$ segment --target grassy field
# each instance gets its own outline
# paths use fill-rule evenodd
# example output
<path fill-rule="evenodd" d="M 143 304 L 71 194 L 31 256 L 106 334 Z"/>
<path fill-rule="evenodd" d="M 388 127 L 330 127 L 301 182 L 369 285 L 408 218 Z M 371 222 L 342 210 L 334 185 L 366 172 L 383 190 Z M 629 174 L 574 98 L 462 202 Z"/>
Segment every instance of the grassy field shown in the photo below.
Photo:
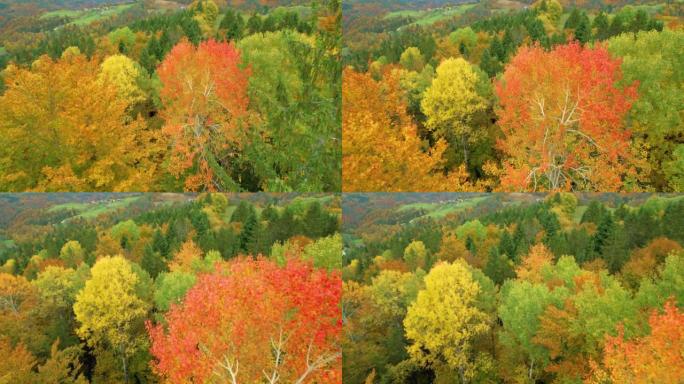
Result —
<path fill-rule="evenodd" d="M 66 17 L 72 20 L 69 24 L 78 25 L 87 25 L 98 20 L 105 19 L 124 12 L 134 6 L 134 4 L 122 4 L 113 6 L 81 10 L 61 10 L 49 12 L 41 15 L 42 19 L 54 17 Z"/>
<path fill-rule="evenodd" d="M 662 12 L 666 4 L 662 3 L 657 3 L 659 4 L 650 4 L 634 5 L 630 5 L 637 10 L 643 10 L 652 15 Z"/>
<path fill-rule="evenodd" d="M 405 205 L 399 208 L 399 211 L 416 210 L 423 210 L 427 212 L 423 217 L 428 217 L 437 219 L 446 217 L 447 215 L 461 211 L 470 208 L 472 208 L 490 198 L 486 196 L 478 197 L 447 203 L 414 203 Z"/>
<path fill-rule="evenodd" d="M 448 7 L 430 10 L 423 10 L 419 11 L 415 10 L 403 10 L 389 13 L 383 18 L 388 19 L 398 17 L 410 17 L 416 20 L 411 24 L 420 25 L 431 25 L 441 20 L 447 19 L 464 13 L 476 6 L 476 4 L 463 4 L 452 7 Z"/>
<path fill-rule="evenodd" d="M 5 55 L 7 52 L 5 47 L 1 46 L 0 47 L 0 56 Z"/>
<path fill-rule="evenodd" d="M 140 196 L 132 196 L 121 199 L 103 202 L 83 203 L 67 203 L 53 206 L 47 212 L 54 212 L 62 210 L 73 210 L 79 213 L 75 218 L 81 218 L 88 219 L 95 218 L 100 215 L 113 212 L 120 208 L 125 207 L 140 199 Z"/>
<path fill-rule="evenodd" d="M 11 239 L 7 239 L 0 241 L 0 245 L 6 247 L 11 247 L 15 246 L 15 241 Z"/>
<path fill-rule="evenodd" d="M 298 212 L 303 212 L 308 205 L 315 202 L 319 202 L 321 205 L 325 205 L 329 203 L 333 198 L 333 196 L 298 196 L 291 201 L 289 205 L 293 209 Z"/>

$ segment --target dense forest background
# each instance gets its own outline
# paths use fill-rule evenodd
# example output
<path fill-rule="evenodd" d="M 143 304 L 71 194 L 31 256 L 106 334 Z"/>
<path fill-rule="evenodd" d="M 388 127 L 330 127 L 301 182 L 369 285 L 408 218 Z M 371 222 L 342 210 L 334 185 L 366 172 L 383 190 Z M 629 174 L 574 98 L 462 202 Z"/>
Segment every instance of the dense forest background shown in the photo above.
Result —
<path fill-rule="evenodd" d="M 332 191 L 340 189 L 340 161 L 341 69 L 340 65 L 341 13 L 339 2 L 184 1 L 151 0 L 130 2 L 33 2 L 5 4 L 0 22 L 0 119 L 2 138 L 0 189 L 7 191 L 260 191 Z"/>
<path fill-rule="evenodd" d="M 539 194 L 395 194 L 346 194 L 343 199 L 345 252 L 343 272 L 344 382 L 355 383 L 502 383 L 580 383 L 677 382 L 682 380 L 682 345 L 684 261 L 684 199 L 677 195 L 571 194 L 567 193 Z"/>
<path fill-rule="evenodd" d="M 416 2 L 352 1 L 344 3 L 343 176 L 345 191 L 534 191 L 557 190 L 596 191 L 682 191 L 682 135 L 684 131 L 682 93 L 682 53 L 684 5 L 681 1 L 565 1 L 553 0 L 525 1 L 491 0 L 462 2 Z"/>
<path fill-rule="evenodd" d="M 266 371 L 273 371 L 272 382 L 339 382 L 341 373 L 339 302 L 341 298 L 340 269 L 342 248 L 339 197 L 330 195 L 258 194 L 39 194 L 0 195 L 0 265 L 0 349 L 6 357 L 0 368 L 0 377 L 12 383 L 133 383 L 180 382 L 217 377 L 227 380 L 234 374 L 248 382 L 260 380 Z M 273 360 L 271 354 L 287 354 L 287 359 Z M 178 358 L 189 363 L 178 366 Z"/>

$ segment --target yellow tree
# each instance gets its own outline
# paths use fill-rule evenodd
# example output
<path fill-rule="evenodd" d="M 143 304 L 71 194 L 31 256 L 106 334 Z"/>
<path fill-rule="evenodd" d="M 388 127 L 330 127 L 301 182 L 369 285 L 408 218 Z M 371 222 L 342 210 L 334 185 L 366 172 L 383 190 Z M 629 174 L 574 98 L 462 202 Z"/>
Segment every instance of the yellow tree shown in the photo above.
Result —
<path fill-rule="evenodd" d="M 124 55 L 114 55 L 105 59 L 102 63 L 98 77 L 101 82 L 112 85 L 117 89 L 119 97 L 130 105 L 140 102 L 145 100 L 145 95 L 138 85 L 138 81 L 142 73 L 142 69 L 131 59 Z"/>
<path fill-rule="evenodd" d="M 59 257 L 64 263 L 68 267 L 73 268 L 77 268 L 84 260 L 85 254 L 79 242 L 71 240 L 73 241 L 69 241 L 62 246 Z"/>
<path fill-rule="evenodd" d="M 404 322 L 406 337 L 413 342 L 408 348 L 409 357 L 420 365 L 437 369 L 446 365 L 449 369 L 456 370 L 463 384 L 467 382 L 474 376 L 475 365 L 472 355 L 472 338 L 487 332 L 490 327 L 488 314 L 477 307 L 477 301 L 481 288 L 465 262 L 458 260 L 452 264 L 444 263 L 435 266 L 425 278 L 425 289 L 419 292 L 417 299 L 408 309 Z"/>
<path fill-rule="evenodd" d="M 410 71 L 421 72 L 425 64 L 425 60 L 422 54 L 418 48 L 414 47 L 408 47 L 402 54 L 400 58 L 400 63 L 406 70 Z"/>
<path fill-rule="evenodd" d="M 403 258 L 411 270 L 414 270 L 420 268 L 424 269 L 427 261 L 427 249 L 422 241 L 413 241 L 405 248 Z"/>
<path fill-rule="evenodd" d="M 204 35 L 209 36 L 214 30 L 219 13 L 219 9 L 215 2 L 211 0 L 196 0 L 189 6 L 189 10 L 194 13 L 194 18 L 198 23 Z"/>
<path fill-rule="evenodd" d="M 453 137 L 458 139 L 463 154 L 464 164 L 468 167 L 468 146 L 478 136 L 478 132 L 473 126 L 472 121 L 476 114 L 485 111 L 489 105 L 484 96 L 490 92 L 488 77 L 482 72 L 477 71 L 465 60 L 461 58 L 451 58 L 442 62 L 437 68 L 437 74 L 431 85 L 426 91 L 421 103 L 421 109 L 427 118 L 426 125 L 428 129 L 435 132 L 438 137 L 443 137 L 448 140 Z"/>
<path fill-rule="evenodd" d="M 128 364 L 130 357 L 147 345 L 147 340 L 144 334 L 144 321 L 150 308 L 150 303 L 139 296 L 140 292 L 151 289 L 148 285 L 145 289 L 145 284 L 149 284 L 149 277 L 145 276 L 139 268 L 135 269 L 132 264 L 121 256 L 101 258 L 93 267 L 91 271 L 91 277 L 77 296 L 73 309 L 80 326 L 75 332 L 87 341 L 88 345 L 94 348 L 110 348 L 120 360 L 124 378 L 128 382 Z"/>
<path fill-rule="evenodd" d="M 362 74 L 346 68 L 343 77 L 343 190 L 351 192 L 356 191 L 431 191 L 466 190 L 474 188 L 466 180 L 466 174 L 463 168 L 445 175 L 443 155 L 447 145 L 442 139 L 426 151 L 417 133 L 417 129 L 406 110 L 406 105 L 396 72 L 387 72 L 383 81 L 374 81 L 370 74 Z"/>

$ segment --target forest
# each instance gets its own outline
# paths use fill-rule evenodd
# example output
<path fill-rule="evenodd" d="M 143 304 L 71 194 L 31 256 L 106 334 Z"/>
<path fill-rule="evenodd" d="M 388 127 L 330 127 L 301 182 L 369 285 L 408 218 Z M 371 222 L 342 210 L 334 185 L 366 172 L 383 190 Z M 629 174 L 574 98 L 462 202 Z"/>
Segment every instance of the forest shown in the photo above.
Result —
<path fill-rule="evenodd" d="M 676 192 L 684 190 L 684 32 L 683 28 L 684 4 L 680 1 L 589 1 L 543 0 L 532 1 L 486 0 L 477 2 L 441 1 L 411 3 L 376 1 L 352 1 L 344 7 L 343 69 L 343 191 L 350 192 L 524 191 Z"/>
<path fill-rule="evenodd" d="M 679 195 L 651 194 L 585 194 L 560 192 L 547 194 L 426 193 L 422 194 L 345 194 L 343 198 L 343 224 L 344 252 L 342 313 L 343 321 L 343 381 L 347 383 L 583 383 L 602 384 L 635 383 L 678 383 L 684 380 L 684 248 L 684 199 Z"/>
<path fill-rule="evenodd" d="M 63 1 L 46 1 L 0 4 L 0 107 L 0 190 L 14 192 L 35 191 L 58 192 L 232 191 L 311 192 L 339 191 L 341 187 L 341 68 L 340 64 L 341 12 L 339 1 L 250 1 L 200 0 L 179 2 L 163 0 L 71 2 L 69 8 L 59 8 Z"/>
<path fill-rule="evenodd" d="M 341 383 L 341 321 L 340 317 L 342 237 L 339 233 L 341 213 L 339 196 L 308 194 L 144 194 L 93 193 L 89 194 L 40 194 L 0 195 L 0 318 L 0 381 L 7 384 L 128 383 Z"/>

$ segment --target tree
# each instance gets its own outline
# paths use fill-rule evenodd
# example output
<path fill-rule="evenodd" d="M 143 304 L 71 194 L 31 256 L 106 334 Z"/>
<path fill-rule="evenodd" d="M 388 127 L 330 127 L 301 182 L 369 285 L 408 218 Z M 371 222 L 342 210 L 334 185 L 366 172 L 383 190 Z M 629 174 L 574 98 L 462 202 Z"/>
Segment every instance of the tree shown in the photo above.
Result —
<path fill-rule="evenodd" d="M 125 220 L 127 221 L 122 221 L 113 226 L 110 230 L 110 234 L 112 238 L 118 241 L 121 246 L 125 249 L 130 249 L 130 243 L 138 241 L 140 237 L 140 229 L 136 223 L 132 220 Z"/>
<path fill-rule="evenodd" d="M 80 324 L 76 331 L 78 335 L 86 340 L 90 347 L 101 347 L 108 346 L 117 356 L 120 360 L 125 382 L 129 382 L 129 361 L 132 356 L 146 347 L 147 340 L 141 333 L 150 307 L 149 298 L 140 295 L 147 295 L 151 290 L 149 277 L 144 275 L 140 269 L 136 271 L 132 264 L 121 256 L 101 258 L 93 267 L 91 271 L 92 276 L 86 283 L 84 289 L 78 294 L 73 308 L 77 320 Z"/>
<path fill-rule="evenodd" d="M 187 292 L 195 283 L 197 279 L 193 274 L 180 271 L 175 271 L 173 272 L 160 274 L 155 283 L 154 299 L 155 307 L 165 312 L 169 310 L 172 305 L 179 305 Z"/>
<path fill-rule="evenodd" d="M 224 151 L 229 145 L 239 142 L 240 131 L 245 121 L 249 99 L 247 95 L 247 87 L 250 70 L 240 68 L 240 54 L 231 43 L 220 43 L 210 40 L 202 43 L 196 48 L 186 41 L 181 42 L 173 48 L 159 68 L 157 72 L 163 85 L 160 96 L 164 107 L 162 115 L 166 121 L 163 131 L 172 143 L 172 160 L 168 170 L 178 178 L 189 171 L 190 175 L 185 180 L 185 189 L 194 190 L 204 189 L 213 190 L 238 189 L 237 185 L 225 171 L 222 165 Z"/>
<path fill-rule="evenodd" d="M 236 41 L 240 39 L 244 33 L 245 23 L 242 15 L 231 8 L 228 8 L 220 25 L 218 29 L 225 30 L 226 39 Z"/>
<path fill-rule="evenodd" d="M 658 268 L 656 276 L 642 280 L 636 295 L 635 299 L 642 309 L 654 308 L 663 306 L 668 299 L 674 298 L 680 308 L 684 303 L 684 256 L 680 253 L 673 253 L 667 257 L 664 264 Z"/>
<path fill-rule="evenodd" d="M 478 37 L 475 31 L 470 27 L 463 27 L 465 28 L 460 28 L 450 34 L 449 38 L 451 42 L 458 45 L 460 53 L 465 57 L 469 55 L 472 51 L 476 49 Z"/>
<path fill-rule="evenodd" d="M 61 59 L 55 61 L 46 56 L 40 57 L 29 70 L 10 65 L 4 72 L 7 88 L 0 98 L 0 128 L 4 134 L 0 138 L 0 165 L 2 172 L 0 187 L 4 190 L 72 191 L 77 190 L 100 191 L 116 191 L 127 190 L 146 191 L 153 185 L 157 175 L 156 162 L 161 154 L 158 133 L 146 129 L 142 120 L 130 118 L 127 112 L 129 102 L 120 97 L 116 86 L 100 82 L 100 64 L 94 60 L 89 60 L 75 49 L 66 51 Z"/>
<path fill-rule="evenodd" d="M 501 343 L 515 351 L 523 352 L 521 358 L 526 367 L 525 372 L 526 379 L 532 381 L 537 377 L 539 371 L 545 367 L 548 362 L 548 350 L 532 341 L 540 326 L 540 316 L 549 305 L 555 300 L 552 294 L 545 285 L 524 280 L 513 280 L 506 283 L 502 289 L 502 299 L 498 310 L 498 314 L 503 324 L 503 328 L 500 334 Z"/>
<path fill-rule="evenodd" d="M 584 15 L 580 20 L 575 31 L 575 39 L 581 43 L 584 44 L 588 43 L 592 37 L 590 21 L 589 22 L 588 16 Z"/>
<path fill-rule="evenodd" d="M 179 251 L 174 255 L 173 259 L 169 265 L 169 269 L 173 272 L 184 272 L 188 273 L 193 272 L 193 266 L 195 262 L 202 259 L 203 252 L 191 239 L 183 243 Z"/>
<path fill-rule="evenodd" d="M 118 91 L 118 97 L 126 101 L 129 106 L 146 100 L 146 96 L 139 86 L 139 82 L 143 72 L 137 63 L 125 55 L 113 55 L 104 60 L 101 65 L 101 71 L 98 76 L 99 81 L 104 83 L 113 85 Z"/>
<path fill-rule="evenodd" d="M 649 318 L 650 334 L 633 340 L 625 340 L 624 331 L 621 327 L 616 338 L 607 334 L 603 361 L 604 369 L 596 369 L 593 376 L 597 383 L 604 379 L 609 379 L 613 382 L 630 383 L 640 383 L 661 382 L 676 383 L 684 380 L 684 358 L 681 353 L 684 346 L 684 314 L 680 312 L 674 302 L 668 301 L 665 305 L 662 315 L 658 310 L 653 310 Z"/>
<path fill-rule="evenodd" d="M 502 69 L 502 65 L 494 54 L 493 56 L 489 48 L 483 51 L 480 63 L 480 66 L 485 73 L 491 78 L 497 75 Z"/>
<path fill-rule="evenodd" d="M 415 270 L 419 268 L 425 269 L 428 261 L 427 249 L 422 241 L 412 241 L 404 250 L 403 258 L 411 270 Z"/>
<path fill-rule="evenodd" d="M 415 300 L 418 293 L 423 287 L 424 272 L 412 273 L 403 273 L 395 271 L 381 271 L 368 286 L 361 286 L 352 282 L 345 283 L 342 307 L 345 336 L 343 347 L 344 355 L 344 379 L 357 377 L 361 382 L 374 367 L 380 375 L 384 374 L 387 366 L 396 364 L 408 358 L 405 347 L 404 328 L 402 324 L 408 308 Z"/>
<path fill-rule="evenodd" d="M 415 47 L 408 47 L 401 55 L 400 59 L 400 63 L 406 70 L 410 71 L 421 72 L 425 64 L 425 60 L 419 49 Z"/>
<path fill-rule="evenodd" d="M 441 139 L 426 153 L 417 134 L 417 130 L 406 110 L 398 80 L 391 72 L 380 82 L 373 80 L 370 74 L 360 74 L 348 68 L 344 70 L 342 94 L 344 107 L 342 112 L 343 190 L 348 192 L 355 191 L 431 191 L 460 190 L 473 188 L 465 181 L 465 173 L 463 169 L 451 172 L 448 176 L 444 175 L 444 164 L 443 155 L 446 149 L 446 143 Z"/>
<path fill-rule="evenodd" d="M 493 282 L 500 285 L 506 280 L 515 277 L 515 272 L 513 268 L 513 264 L 506 254 L 500 253 L 498 247 L 491 247 L 488 257 L 487 262 L 483 271 Z"/>
<path fill-rule="evenodd" d="M 5 336 L 0 339 L 0 352 L 5 356 L 5 360 L 0 368 L 0 376 L 4 382 L 10 383 L 29 384 L 33 382 L 34 378 L 32 374 L 32 369 L 37 363 L 37 359 L 26 348 L 22 343 L 16 346 Z"/>
<path fill-rule="evenodd" d="M 128 27 L 123 27 L 115 30 L 109 33 L 107 37 L 110 43 L 113 47 L 117 47 L 119 53 L 124 54 L 128 52 L 135 44 L 136 36 L 134 32 Z"/>
<path fill-rule="evenodd" d="M 530 281 L 536 283 L 540 283 L 543 279 L 542 272 L 543 268 L 550 266 L 553 262 L 554 256 L 542 243 L 535 245 L 529 250 L 528 255 L 524 257 L 521 264 L 515 270 L 518 279 Z"/>
<path fill-rule="evenodd" d="M 431 85 L 425 92 L 421 105 L 421 109 L 427 118 L 426 125 L 429 130 L 436 132 L 438 137 L 444 137 L 449 141 L 453 141 L 452 137 L 457 137 L 462 149 L 464 165 L 468 167 L 469 152 L 468 148 L 472 141 L 481 138 L 482 134 L 476 130 L 472 123 L 476 114 L 481 113 L 489 106 L 486 98 L 490 92 L 489 79 L 480 72 L 475 70 L 468 62 L 461 58 L 444 60 L 437 68 L 436 76 Z"/>
<path fill-rule="evenodd" d="M 604 343 L 604 335 L 613 333 L 618 323 L 623 322 L 629 334 L 633 334 L 634 326 L 637 320 L 637 311 L 630 292 L 623 288 L 616 279 L 603 273 L 591 273 L 580 270 L 572 258 L 563 256 L 549 272 L 549 282 L 556 280 L 564 280 L 563 288 L 555 287 L 554 292 L 563 292 L 564 288 L 572 290 L 572 295 L 553 305 L 549 305 L 542 316 L 540 328 L 532 341 L 548 351 L 550 360 L 544 370 L 554 374 L 558 381 L 575 381 L 587 376 L 590 371 L 589 362 L 598 358 Z"/>
<path fill-rule="evenodd" d="M 210 35 L 214 28 L 218 16 L 219 8 L 213 0 L 194 0 L 192 4 L 188 8 L 194 15 L 193 19 L 196 20 L 203 34 L 206 36 Z"/>
<path fill-rule="evenodd" d="M 601 41 L 607 39 L 609 36 L 609 21 L 607 16 L 602 10 L 594 19 L 593 26 L 596 30 L 596 39 Z"/>
<path fill-rule="evenodd" d="M 640 32 L 635 35 L 626 34 L 612 38 L 607 43 L 608 50 L 614 55 L 621 58 L 621 65 L 624 76 L 620 85 L 627 86 L 638 80 L 639 99 L 635 101 L 630 113 L 631 128 L 634 132 L 637 147 L 648 151 L 648 160 L 650 167 L 650 181 L 659 190 L 680 191 L 684 186 L 677 174 L 676 160 L 682 158 L 677 156 L 678 143 L 674 138 L 684 133 L 684 119 L 680 113 L 684 108 L 684 102 L 679 96 L 684 90 L 684 31 L 666 30 L 662 32 Z"/>
<path fill-rule="evenodd" d="M 539 0 L 534 3 L 533 6 L 539 12 L 543 15 L 547 17 L 555 24 L 557 24 L 561 17 L 563 13 L 563 8 L 561 4 L 558 0 Z"/>
<path fill-rule="evenodd" d="M 39 316 L 37 311 L 41 303 L 41 299 L 38 291 L 36 287 L 32 286 L 28 280 L 22 276 L 15 276 L 4 273 L 0 273 L 0 337 L 8 337 L 13 345 L 21 342 L 33 351 L 38 351 L 45 340 L 44 339 L 44 329 L 42 323 L 43 319 Z"/>
<path fill-rule="evenodd" d="M 77 268 L 80 264 L 84 262 L 85 258 L 85 253 L 81 246 L 81 244 L 77 241 L 72 240 L 64 244 L 61 248 L 59 256 L 66 266 L 72 268 Z"/>
<path fill-rule="evenodd" d="M 582 18 L 582 14 L 584 14 L 577 8 L 573 8 L 573 10 L 571 11 L 569 16 L 565 22 L 564 27 L 566 29 L 576 29 L 578 26 Z"/>
<path fill-rule="evenodd" d="M 461 382 L 467 382 L 473 377 L 474 369 L 472 339 L 486 332 L 490 329 L 490 320 L 488 315 L 477 307 L 477 298 L 481 288 L 473 278 L 468 266 L 462 261 L 457 261 L 452 264 L 442 263 L 434 267 L 425 278 L 425 289 L 420 291 L 416 300 L 408 309 L 404 322 L 407 338 L 413 342 L 407 349 L 411 358 L 422 366 L 436 368 L 443 364 L 457 371 Z"/>
<path fill-rule="evenodd" d="M 289 30 L 255 34 L 242 39 L 238 44 L 244 62 L 250 66 L 252 73 L 249 83 L 250 107 L 259 114 L 260 120 L 250 131 L 249 144 L 244 150 L 255 154 L 249 161 L 261 180 L 260 188 L 271 191 L 304 190 L 340 190 L 340 136 L 339 116 L 341 112 L 340 95 L 341 70 L 338 58 L 307 35 Z"/>
<path fill-rule="evenodd" d="M 496 82 L 496 94 L 500 101 L 498 124 L 505 136 L 496 145 L 506 156 L 501 184 L 506 190 L 542 190 L 599 189 L 605 191 L 629 188 L 629 181 L 634 175 L 636 161 L 630 152 L 629 141 L 631 133 L 622 121 L 636 96 L 635 85 L 619 87 L 615 84 L 623 80 L 619 61 L 611 58 L 604 47 L 584 48 L 575 42 L 547 52 L 539 46 L 521 48 L 508 66 L 501 80 Z"/>
<path fill-rule="evenodd" d="M 469 251 L 465 246 L 465 242 L 453 234 L 444 234 L 441 239 L 439 252 L 435 254 L 435 259 L 451 263 L 458 259 L 467 259 Z"/>
<path fill-rule="evenodd" d="M 72 331 L 75 327 L 74 317 L 72 308 L 78 291 L 82 289 L 89 274 L 89 266 L 82 263 L 78 270 L 54 266 L 49 266 L 39 273 L 36 279 L 30 283 L 37 288 L 41 299 L 40 314 L 50 320 L 47 331 L 50 341 L 59 338 L 61 345 L 69 345 L 78 344 L 79 340 Z"/>
<path fill-rule="evenodd" d="M 152 279 L 155 279 L 159 274 L 168 270 L 168 265 L 167 267 L 166 261 L 159 252 L 154 250 L 153 246 L 150 244 L 145 245 L 142 257 L 140 261 L 140 266 L 149 274 Z"/>
<path fill-rule="evenodd" d="M 261 17 L 257 14 L 255 13 L 248 19 L 246 27 L 250 34 L 253 34 L 258 33 L 262 31 L 262 22 Z"/>
<path fill-rule="evenodd" d="M 343 242 L 341 234 L 337 234 L 321 238 L 312 243 L 305 246 L 303 250 L 302 259 L 311 261 L 316 268 L 323 268 L 330 271 L 338 269 L 342 267 Z"/>
<path fill-rule="evenodd" d="M 339 316 L 339 304 L 341 296 L 341 282 L 338 274 L 313 269 L 310 264 L 291 260 L 282 268 L 275 263 L 264 259 L 240 258 L 227 263 L 220 272 L 200 276 L 195 286 L 188 291 L 182 304 L 171 308 L 165 317 L 165 324 L 147 324 L 152 342 L 151 352 L 157 359 L 153 369 L 163 378 L 174 382 L 197 381 L 204 382 L 212 377 L 228 383 L 265 381 L 269 383 L 339 382 L 341 357 L 339 346 L 341 327 Z"/>
<path fill-rule="evenodd" d="M 43 365 L 38 365 L 38 360 L 21 342 L 14 347 L 8 338 L 0 337 L 0 353 L 5 357 L 3 363 L 0 367 L 0 377 L 3 383 L 24 384 L 40 383 L 51 384 L 85 384 L 89 382 L 80 374 L 81 366 L 78 360 L 79 352 L 78 347 L 71 347 L 58 351 L 58 341 L 52 345 L 50 357 Z"/>

